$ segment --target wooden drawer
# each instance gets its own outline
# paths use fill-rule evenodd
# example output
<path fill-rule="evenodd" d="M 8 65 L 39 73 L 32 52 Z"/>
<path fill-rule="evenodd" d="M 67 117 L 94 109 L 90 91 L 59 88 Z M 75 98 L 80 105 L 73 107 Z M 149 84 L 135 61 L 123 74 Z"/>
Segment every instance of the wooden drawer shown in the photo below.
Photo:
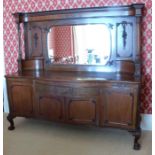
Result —
<path fill-rule="evenodd" d="M 7 79 L 7 83 L 12 84 L 23 84 L 28 85 L 26 84 L 30 85 L 33 85 L 33 80 L 29 79 L 21 78 L 5 78 Z"/>
<path fill-rule="evenodd" d="M 98 96 L 99 94 L 99 89 L 97 88 L 93 88 L 88 87 L 84 88 L 73 88 L 73 95 L 78 97 L 87 96 Z"/>
<path fill-rule="evenodd" d="M 40 94 L 47 94 L 59 96 L 71 96 L 72 94 L 72 88 L 63 86 L 58 86 L 47 84 L 43 83 L 45 84 L 40 83 L 36 83 L 36 87 L 34 88 L 36 88 L 36 92 Z"/>

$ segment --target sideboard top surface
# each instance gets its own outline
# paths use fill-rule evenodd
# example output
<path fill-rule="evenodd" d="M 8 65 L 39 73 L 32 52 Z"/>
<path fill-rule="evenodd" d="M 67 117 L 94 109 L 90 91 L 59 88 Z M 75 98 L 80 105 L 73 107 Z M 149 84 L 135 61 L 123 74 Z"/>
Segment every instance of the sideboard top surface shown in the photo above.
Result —
<path fill-rule="evenodd" d="M 140 83 L 140 79 L 137 77 L 126 74 L 124 74 L 106 73 L 88 72 L 65 72 L 67 71 L 62 72 L 56 71 L 52 72 L 48 71 L 25 71 L 21 73 L 16 73 L 5 76 L 8 78 L 18 78 L 35 79 L 42 80 L 55 81 L 72 82 L 96 82 L 119 82 L 136 83 Z"/>

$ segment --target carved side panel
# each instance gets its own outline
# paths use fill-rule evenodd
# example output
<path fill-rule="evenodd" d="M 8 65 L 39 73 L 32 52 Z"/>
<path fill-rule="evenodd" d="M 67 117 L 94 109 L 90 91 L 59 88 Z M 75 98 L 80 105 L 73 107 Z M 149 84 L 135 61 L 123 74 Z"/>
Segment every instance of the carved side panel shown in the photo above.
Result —
<path fill-rule="evenodd" d="M 133 22 L 123 21 L 119 23 L 116 23 L 116 55 L 117 59 L 125 58 L 128 59 L 132 59 L 133 55 L 133 23 L 131 23 Z"/>
<path fill-rule="evenodd" d="M 33 26 L 30 28 L 31 36 L 30 34 L 31 39 L 31 43 L 30 46 L 31 44 L 30 56 L 28 57 L 32 58 L 43 57 L 43 47 L 42 43 L 43 43 L 42 29 L 38 26 Z"/>
<path fill-rule="evenodd" d="M 8 90 L 9 94 L 8 93 L 10 101 L 11 107 L 10 112 L 17 116 L 29 116 L 33 115 L 33 89 L 31 84 L 30 83 L 26 83 L 26 81 L 16 82 L 17 81 L 13 82 L 10 82 L 9 80 L 8 84 L 9 92 Z"/>

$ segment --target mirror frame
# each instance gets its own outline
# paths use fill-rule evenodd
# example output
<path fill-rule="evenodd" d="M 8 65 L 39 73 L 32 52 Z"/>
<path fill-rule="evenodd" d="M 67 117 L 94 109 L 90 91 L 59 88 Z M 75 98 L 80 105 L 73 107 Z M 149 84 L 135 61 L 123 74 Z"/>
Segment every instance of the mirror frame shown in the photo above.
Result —
<path fill-rule="evenodd" d="M 99 25 L 104 25 L 102 26 L 106 27 L 106 31 L 108 32 L 108 37 L 109 37 L 108 41 L 109 45 L 108 51 L 109 49 L 108 54 L 109 52 L 108 58 L 105 63 L 105 64 L 100 63 L 96 64 L 92 64 L 86 63 L 88 64 L 77 63 L 73 64 L 75 63 L 68 63 L 69 66 L 70 65 L 101 65 L 105 66 L 109 64 L 112 60 L 111 61 L 112 49 L 112 35 L 111 37 L 112 33 L 111 32 L 113 25 L 103 23 L 101 24 L 92 24 L 76 25 L 69 25 L 72 26 L 81 26 L 94 25 L 92 26 L 96 25 L 94 26 Z M 60 64 L 66 65 L 67 63 L 51 63 L 51 59 L 49 57 L 49 36 L 48 38 L 49 33 L 47 33 L 47 48 L 48 58 L 47 58 L 49 61 L 49 63 L 55 65 L 55 64 L 59 64 L 62 65 Z M 49 30 L 49 32 L 51 32 L 53 28 L 57 28 L 58 27 L 56 26 L 51 26 Z M 73 38 L 71 37 L 73 41 L 73 47 L 74 45 L 74 36 Z M 62 26 L 58 26 L 59 28 L 61 27 L 62 29 L 64 25 L 60 25 Z M 74 47 L 72 52 L 75 53 L 74 49 L 75 51 Z M 75 56 L 74 54 L 73 56 Z M 104 37 L 104 34 L 103 35 Z"/>

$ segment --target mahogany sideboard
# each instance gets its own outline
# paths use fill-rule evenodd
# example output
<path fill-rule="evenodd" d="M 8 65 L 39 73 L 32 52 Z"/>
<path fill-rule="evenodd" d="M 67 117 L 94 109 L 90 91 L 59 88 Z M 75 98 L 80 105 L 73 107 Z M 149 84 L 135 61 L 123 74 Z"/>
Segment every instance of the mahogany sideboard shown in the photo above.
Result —
<path fill-rule="evenodd" d="M 10 111 L 7 118 L 10 123 L 9 130 L 13 130 L 15 128 L 13 119 L 16 117 L 22 117 L 42 119 L 64 123 L 90 125 L 103 128 L 104 127 L 108 127 L 124 129 L 132 133 L 134 137 L 134 149 L 140 149 L 139 139 L 141 135 L 140 122 L 140 96 L 139 98 L 141 84 L 140 61 L 140 46 L 141 22 L 142 10 L 145 4 L 133 4 L 126 6 L 111 6 L 103 7 L 85 8 L 39 12 L 27 13 L 14 13 L 15 21 L 17 24 L 19 39 L 18 68 L 18 72 L 16 73 L 6 75 Z M 107 26 L 110 38 L 110 54 L 106 64 L 76 64 L 70 63 L 62 64 L 52 63 L 52 60 L 48 57 L 47 38 L 50 28 L 60 26 L 86 25 L 87 24 L 103 24 Z M 25 55 L 23 59 L 21 48 L 21 24 L 23 27 L 24 33 Z"/>

